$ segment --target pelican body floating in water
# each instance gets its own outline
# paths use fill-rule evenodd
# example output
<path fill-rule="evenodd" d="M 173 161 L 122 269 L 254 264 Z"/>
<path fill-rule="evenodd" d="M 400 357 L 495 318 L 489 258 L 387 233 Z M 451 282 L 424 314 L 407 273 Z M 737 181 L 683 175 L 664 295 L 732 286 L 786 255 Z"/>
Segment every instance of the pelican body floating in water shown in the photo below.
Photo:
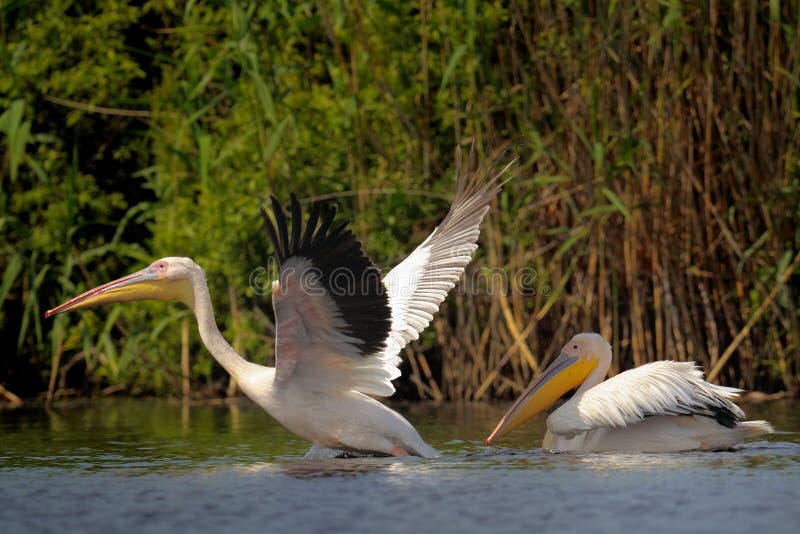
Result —
<path fill-rule="evenodd" d="M 560 354 L 519 397 L 504 416 L 486 441 L 487 445 L 546 409 L 573 387 L 579 386 L 574 396 L 549 415 L 542 448 L 551 451 L 634 452 L 675 452 L 695 450 L 726 450 L 745 439 L 773 432 L 771 425 L 765 421 L 743 421 L 745 413 L 730 400 L 737 397 L 742 390 L 712 384 L 703 380 L 703 374 L 693 362 L 656 361 L 622 373 L 604 381 L 611 363 L 612 353 L 610 345 L 599 334 L 581 333 L 564 346 Z"/>
<path fill-rule="evenodd" d="M 497 160 L 476 167 L 472 151 L 466 168 L 462 168 L 461 149 L 457 150 L 456 194 L 447 216 L 426 240 L 383 278 L 363 250 L 361 244 L 343 222 L 334 225 L 335 209 L 324 210 L 314 203 L 304 228 L 300 205 L 293 195 L 291 203 L 291 227 L 277 199 L 271 198 L 275 224 L 262 209 L 265 225 L 275 250 L 280 275 L 272 290 L 276 324 L 275 367 L 260 366 L 242 358 L 221 335 L 216 324 L 204 271 L 190 258 L 168 257 L 155 261 L 145 269 L 92 289 L 47 312 L 47 316 L 106 303 L 140 300 L 178 300 L 193 309 L 203 343 L 216 360 L 232 375 L 244 393 L 292 432 L 314 443 L 311 451 L 331 450 L 383 455 L 432 457 L 439 455 L 401 415 L 370 396 L 391 396 L 395 390 L 391 381 L 399 376 L 400 350 L 428 326 L 443 299 L 459 279 L 477 246 L 479 227 L 491 201 L 503 185 L 499 180 L 511 164 L 497 172 Z"/>

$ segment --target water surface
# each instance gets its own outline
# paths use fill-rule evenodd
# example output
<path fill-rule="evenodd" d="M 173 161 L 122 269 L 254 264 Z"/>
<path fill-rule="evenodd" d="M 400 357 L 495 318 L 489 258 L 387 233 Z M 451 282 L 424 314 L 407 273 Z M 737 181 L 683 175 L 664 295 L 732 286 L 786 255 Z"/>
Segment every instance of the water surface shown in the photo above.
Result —
<path fill-rule="evenodd" d="M 482 441 L 508 406 L 483 404 L 395 405 L 444 456 L 431 460 L 386 458 L 305 460 L 308 443 L 290 434 L 248 401 L 216 405 L 158 401 L 122 400 L 49 409 L 32 408 L 0 413 L 0 528 L 2 532 L 110 531 L 319 532 L 547 532 L 685 531 L 696 532 L 796 532 L 800 524 L 800 404 L 789 400 L 745 406 L 749 419 L 768 418 L 780 432 L 728 452 L 664 454 L 547 454 L 539 449 L 544 430 L 544 417 L 503 439 L 497 447 L 485 447 Z"/>

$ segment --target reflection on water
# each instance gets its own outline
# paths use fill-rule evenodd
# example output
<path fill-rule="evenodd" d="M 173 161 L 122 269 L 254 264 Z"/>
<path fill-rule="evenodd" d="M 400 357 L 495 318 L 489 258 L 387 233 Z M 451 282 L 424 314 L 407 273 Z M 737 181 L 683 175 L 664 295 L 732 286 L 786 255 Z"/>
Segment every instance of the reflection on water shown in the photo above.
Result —
<path fill-rule="evenodd" d="M 4 532 L 54 530 L 211 530 L 397 531 L 424 530 L 511 532 L 537 530 L 595 531 L 642 530 L 736 531 L 751 532 L 768 524 L 770 532 L 793 532 L 800 522 L 800 417 L 797 402 L 779 401 L 745 407 L 750 419 L 769 419 L 780 432 L 729 452 L 662 454 L 602 453 L 545 454 L 539 447 L 544 431 L 544 416 L 492 447 L 483 447 L 483 439 L 508 406 L 487 404 L 413 405 L 396 406 L 444 456 L 436 459 L 395 458 L 304 459 L 309 443 L 290 434 L 249 402 L 216 405 L 124 400 L 88 405 L 0 412 L 0 523 Z"/>

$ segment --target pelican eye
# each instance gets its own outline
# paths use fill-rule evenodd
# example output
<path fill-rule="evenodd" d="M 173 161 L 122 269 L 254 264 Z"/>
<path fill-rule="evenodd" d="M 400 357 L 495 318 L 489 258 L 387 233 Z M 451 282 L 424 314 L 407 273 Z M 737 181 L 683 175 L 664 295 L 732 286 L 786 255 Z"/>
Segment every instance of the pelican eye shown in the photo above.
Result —
<path fill-rule="evenodd" d="M 152 269 L 162 274 L 166 274 L 166 272 L 168 269 L 168 263 L 165 261 L 159 261 L 154 263 L 149 267 Z"/>

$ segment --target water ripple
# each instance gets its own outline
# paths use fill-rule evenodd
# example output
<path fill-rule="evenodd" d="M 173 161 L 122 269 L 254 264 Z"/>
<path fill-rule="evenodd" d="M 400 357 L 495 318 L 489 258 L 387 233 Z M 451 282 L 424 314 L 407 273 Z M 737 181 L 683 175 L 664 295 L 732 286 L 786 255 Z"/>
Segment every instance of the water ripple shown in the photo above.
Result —
<path fill-rule="evenodd" d="M 33 412 L 0 419 L 0 521 L 4 532 L 55 531 L 104 532 L 110 530 L 152 532 L 197 530 L 292 531 L 316 532 L 353 531 L 407 532 L 412 531 L 504 532 L 557 531 L 614 532 L 631 531 L 751 532 L 768 524 L 770 532 L 794 532 L 800 521 L 800 445 L 797 433 L 789 431 L 724 452 L 665 454 L 609 453 L 546 453 L 539 448 L 543 423 L 513 437 L 502 446 L 485 447 L 481 441 L 495 414 L 484 406 L 474 413 L 468 407 L 430 407 L 410 415 L 413 423 L 444 455 L 440 458 L 332 458 L 304 459 L 307 444 L 284 431 L 256 408 L 194 407 L 189 411 L 159 403 L 113 403 L 94 408 L 48 414 Z M 783 418 L 760 414 L 783 429 L 800 430 L 795 404 Z"/>

